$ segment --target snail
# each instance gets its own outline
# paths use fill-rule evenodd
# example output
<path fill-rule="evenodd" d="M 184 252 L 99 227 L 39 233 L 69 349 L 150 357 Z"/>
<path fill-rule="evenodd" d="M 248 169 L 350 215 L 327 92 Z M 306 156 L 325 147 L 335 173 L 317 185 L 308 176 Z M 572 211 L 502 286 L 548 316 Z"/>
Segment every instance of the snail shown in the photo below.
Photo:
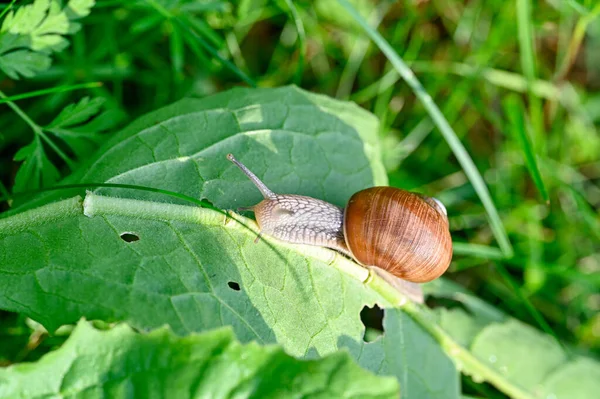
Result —
<path fill-rule="evenodd" d="M 448 269 L 452 255 L 452 246 L 446 209 L 438 199 L 392 187 L 373 187 L 362 190 L 352 195 L 344 209 L 321 200 L 306 196 L 274 193 L 253 173 L 232 155 L 228 153 L 227 158 L 237 166 L 254 184 L 265 198 L 259 203 L 243 210 L 253 210 L 261 234 L 266 234 L 287 242 L 321 246 L 332 248 L 352 258 L 361 265 L 375 267 L 386 272 L 379 274 L 416 302 L 422 302 L 422 293 L 417 283 L 428 282 L 441 276 Z M 390 273 L 401 281 L 391 281 Z"/>

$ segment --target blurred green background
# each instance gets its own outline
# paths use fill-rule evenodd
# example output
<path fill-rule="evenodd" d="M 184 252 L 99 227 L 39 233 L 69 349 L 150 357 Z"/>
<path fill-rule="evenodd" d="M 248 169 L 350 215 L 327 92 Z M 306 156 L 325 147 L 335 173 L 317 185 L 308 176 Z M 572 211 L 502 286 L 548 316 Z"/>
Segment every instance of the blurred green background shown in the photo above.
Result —
<path fill-rule="evenodd" d="M 10 192 L 53 184 L 58 176 L 14 186 L 20 162 L 13 159 L 18 150 L 31 143 L 34 133 L 28 119 L 41 127 L 51 121 L 65 106 L 86 96 L 103 98 L 108 117 L 101 127 L 109 135 L 138 116 L 186 96 L 205 96 L 237 85 L 273 87 L 294 83 L 308 90 L 353 101 L 376 114 L 381 121 L 380 135 L 391 185 L 435 195 L 447 205 L 456 252 L 448 277 L 515 317 L 555 335 L 575 351 L 600 356 L 600 139 L 600 6 L 594 0 L 502 1 L 413 0 L 397 2 L 357 0 L 350 2 L 408 64 L 448 120 L 484 178 L 515 252 L 508 258 L 499 251 L 482 204 L 449 147 L 414 94 L 356 22 L 337 1 L 263 1 L 159 0 L 131 1 L 99 0 L 76 34 L 67 37 L 70 46 L 52 55 L 52 66 L 27 78 L 14 79 L 2 74 L 0 90 L 7 97 L 51 88 L 50 93 L 14 102 L 18 111 L 4 103 L 0 115 L 0 190 Z M 3 313 L 0 334 L 11 338 L 11 355 L 3 362 L 34 359 L 62 340 L 31 338 L 31 330 L 18 315 Z M 98 134 L 74 150 L 55 136 L 52 140 L 73 162 L 72 166 L 44 143 L 47 157 L 64 177 L 104 139 Z M 71 91 L 71 85 L 101 81 L 102 85 Z M 18 0 L 13 7 L 32 3 Z"/>

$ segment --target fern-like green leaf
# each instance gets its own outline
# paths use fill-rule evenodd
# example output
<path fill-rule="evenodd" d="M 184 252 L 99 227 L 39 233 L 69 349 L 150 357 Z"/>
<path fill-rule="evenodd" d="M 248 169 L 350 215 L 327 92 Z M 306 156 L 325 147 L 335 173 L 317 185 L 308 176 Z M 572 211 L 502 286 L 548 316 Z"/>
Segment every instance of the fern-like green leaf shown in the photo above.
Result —
<path fill-rule="evenodd" d="M 69 45 L 64 36 L 76 32 L 79 25 L 73 21 L 87 15 L 88 15 L 95 2 L 94 0 L 71 0 L 63 9 L 57 0 L 36 0 L 33 4 L 22 6 L 18 10 L 9 12 L 6 16 L 0 29 L 0 69 L 12 79 L 19 79 L 19 76 L 30 77 L 48 68 L 51 63 L 50 54 L 64 50 Z"/>
<path fill-rule="evenodd" d="M 73 152 L 80 159 L 86 155 L 91 153 L 98 145 L 103 136 L 102 132 L 112 127 L 121 120 L 120 115 L 116 115 L 114 111 L 101 111 L 105 102 L 105 98 L 93 98 L 85 97 L 77 103 L 71 104 L 64 108 L 58 116 L 49 124 L 44 129 L 62 140 Z"/>
<path fill-rule="evenodd" d="M 90 100 L 90 97 L 85 97 L 77 103 L 71 104 L 64 108 L 60 113 L 47 127 L 48 131 L 54 128 L 63 128 L 72 127 L 83 123 L 93 116 L 99 113 L 105 101 L 105 98 L 95 98 Z"/>
<path fill-rule="evenodd" d="M 220 398 L 272 398 L 276 397 L 365 398 L 381 399 L 398 397 L 398 382 L 389 377 L 376 376 L 362 369 L 345 353 L 335 353 L 321 359 L 302 361 L 285 354 L 279 345 L 260 346 L 256 343 L 240 344 L 234 337 L 231 329 L 225 328 L 180 338 L 166 327 L 144 334 L 135 333 L 129 326 L 121 324 L 108 331 L 98 331 L 83 320 L 77 326 L 68 341 L 60 348 L 34 363 L 18 365 L 0 370 L 0 398 L 84 397 L 89 398 L 115 397 Z"/>
<path fill-rule="evenodd" d="M 59 171 L 48 158 L 41 142 L 37 136 L 30 144 L 20 149 L 14 156 L 14 160 L 19 161 L 23 161 L 15 177 L 15 184 L 13 188 L 14 192 L 19 192 L 51 185 L 59 179 L 60 175 Z"/>

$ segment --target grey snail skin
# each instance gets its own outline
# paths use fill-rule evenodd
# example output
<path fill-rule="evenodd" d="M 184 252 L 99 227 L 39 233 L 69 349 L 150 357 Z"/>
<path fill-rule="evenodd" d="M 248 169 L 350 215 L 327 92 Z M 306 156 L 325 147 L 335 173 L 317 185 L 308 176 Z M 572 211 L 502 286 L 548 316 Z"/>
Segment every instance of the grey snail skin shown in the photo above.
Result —
<path fill-rule="evenodd" d="M 423 303 L 423 295 L 419 283 L 431 281 L 442 275 L 448 269 L 452 255 L 452 246 L 446 209 L 439 200 L 419 194 L 391 187 L 374 187 L 359 191 L 352 196 L 344 209 L 315 198 L 299 195 L 274 193 L 252 172 L 232 155 L 228 153 L 227 158 L 232 162 L 250 179 L 263 195 L 264 200 L 248 209 L 253 211 L 261 233 L 289 242 L 327 247 L 338 251 L 350 257 L 360 264 L 370 268 L 413 301 Z"/>

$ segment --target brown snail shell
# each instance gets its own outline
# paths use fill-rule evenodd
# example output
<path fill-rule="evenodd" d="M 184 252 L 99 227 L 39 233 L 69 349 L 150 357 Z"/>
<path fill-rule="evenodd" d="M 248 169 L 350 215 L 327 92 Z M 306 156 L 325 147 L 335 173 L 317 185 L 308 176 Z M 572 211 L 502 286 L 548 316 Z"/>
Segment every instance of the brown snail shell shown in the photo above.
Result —
<path fill-rule="evenodd" d="M 413 282 L 427 282 L 439 277 L 448 269 L 452 255 L 452 244 L 446 216 L 420 195 L 392 187 L 374 187 L 355 193 L 350 199 L 346 207 L 343 228 L 346 243 L 355 260 L 364 265 L 375 265 L 405 280 Z"/>

